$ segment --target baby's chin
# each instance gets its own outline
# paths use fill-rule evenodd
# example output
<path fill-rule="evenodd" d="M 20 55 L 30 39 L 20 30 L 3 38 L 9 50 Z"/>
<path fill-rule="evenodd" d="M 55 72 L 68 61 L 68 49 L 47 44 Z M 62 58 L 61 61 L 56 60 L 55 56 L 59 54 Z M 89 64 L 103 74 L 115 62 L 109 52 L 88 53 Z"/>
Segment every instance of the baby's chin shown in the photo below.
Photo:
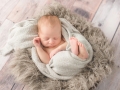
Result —
<path fill-rule="evenodd" d="M 49 46 L 51 45 L 47 46 L 49 45 L 44 45 L 45 48 L 52 48 L 57 46 L 55 45 L 53 45 Z"/>
<path fill-rule="evenodd" d="M 46 48 L 54 48 L 58 46 L 60 44 L 58 43 L 51 45 L 42 45 Z"/>

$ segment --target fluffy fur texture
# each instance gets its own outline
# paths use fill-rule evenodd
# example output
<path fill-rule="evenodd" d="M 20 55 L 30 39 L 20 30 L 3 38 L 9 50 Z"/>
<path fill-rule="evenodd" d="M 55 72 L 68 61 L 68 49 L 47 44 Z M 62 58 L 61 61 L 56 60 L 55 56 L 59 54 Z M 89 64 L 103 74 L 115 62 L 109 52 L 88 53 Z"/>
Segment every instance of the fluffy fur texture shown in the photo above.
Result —
<path fill-rule="evenodd" d="M 110 44 L 102 32 L 99 28 L 94 27 L 82 17 L 77 15 L 73 14 L 61 5 L 58 3 L 53 3 L 49 6 L 45 6 L 41 11 L 36 19 L 40 18 L 43 15 L 55 15 L 61 18 L 64 18 L 68 20 L 75 28 L 79 30 L 82 35 L 89 41 L 93 49 L 93 58 L 91 62 L 86 66 L 82 72 L 75 77 L 70 80 L 64 80 L 66 81 L 58 80 L 53 80 L 49 78 L 48 78 L 41 74 L 33 62 L 32 63 L 30 49 L 28 48 L 16 51 L 13 54 L 13 58 L 11 59 L 10 66 L 9 64 L 12 73 L 16 78 L 16 80 L 20 82 L 29 86 L 30 90 L 90 90 L 94 87 L 105 77 L 109 74 L 111 73 L 111 69 L 113 56 L 113 51 Z"/>

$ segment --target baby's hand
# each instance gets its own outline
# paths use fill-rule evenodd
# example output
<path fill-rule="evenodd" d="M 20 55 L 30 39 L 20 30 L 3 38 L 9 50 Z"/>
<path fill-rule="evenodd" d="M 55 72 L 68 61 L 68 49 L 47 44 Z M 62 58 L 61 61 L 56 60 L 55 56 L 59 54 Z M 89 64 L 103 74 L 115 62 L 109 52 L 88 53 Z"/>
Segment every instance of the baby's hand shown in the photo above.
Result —
<path fill-rule="evenodd" d="M 52 52 L 51 50 L 50 57 L 51 58 L 58 52 L 60 52 L 56 49 L 55 48 Z"/>
<path fill-rule="evenodd" d="M 34 43 L 35 47 L 40 47 L 40 37 L 35 37 L 33 40 L 33 45 Z"/>

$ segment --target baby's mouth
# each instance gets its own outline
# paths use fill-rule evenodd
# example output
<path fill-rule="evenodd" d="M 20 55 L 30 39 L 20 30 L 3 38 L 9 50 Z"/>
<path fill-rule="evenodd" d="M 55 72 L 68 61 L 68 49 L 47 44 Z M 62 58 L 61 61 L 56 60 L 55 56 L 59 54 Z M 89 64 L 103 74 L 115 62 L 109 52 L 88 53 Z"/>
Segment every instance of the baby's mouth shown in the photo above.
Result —
<path fill-rule="evenodd" d="M 55 45 L 54 44 L 50 44 L 49 47 L 54 47 Z"/>
<path fill-rule="evenodd" d="M 55 45 L 50 45 L 48 46 L 53 47 Z"/>

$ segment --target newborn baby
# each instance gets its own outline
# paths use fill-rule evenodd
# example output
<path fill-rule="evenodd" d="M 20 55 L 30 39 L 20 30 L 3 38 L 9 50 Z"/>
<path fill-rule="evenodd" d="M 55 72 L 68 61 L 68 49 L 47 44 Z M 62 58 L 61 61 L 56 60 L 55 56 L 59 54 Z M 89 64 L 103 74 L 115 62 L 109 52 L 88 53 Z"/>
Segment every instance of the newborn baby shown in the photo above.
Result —
<path fill-rule="evenodd" d="M 33 43 L 37 51 L 38 55 L 40 59 L 43 63 L 48 64 L 50 60 L 50 58 L 51 58 L 58 52 L 64 50 L 66 50 L 67 43 L 64 39 L 62 35 L 62 30 L 61 23 L 58 17 L 56 16 L 48 15 L 44 15 L 46 16 L 42 16 L 38 21 L 38 36 L 40 37 L 36 37 L 33 39 Z M 72 37 L 68 40 L 70 41 L 71 49 L 72 53 L 73 53 L 79 57 L 83 59 L 87 59 L 88 57 L 88 53 L 86 49 L 82 43 L 81 42 L 77 42 L 79 41 L 74 37 Z"/>

